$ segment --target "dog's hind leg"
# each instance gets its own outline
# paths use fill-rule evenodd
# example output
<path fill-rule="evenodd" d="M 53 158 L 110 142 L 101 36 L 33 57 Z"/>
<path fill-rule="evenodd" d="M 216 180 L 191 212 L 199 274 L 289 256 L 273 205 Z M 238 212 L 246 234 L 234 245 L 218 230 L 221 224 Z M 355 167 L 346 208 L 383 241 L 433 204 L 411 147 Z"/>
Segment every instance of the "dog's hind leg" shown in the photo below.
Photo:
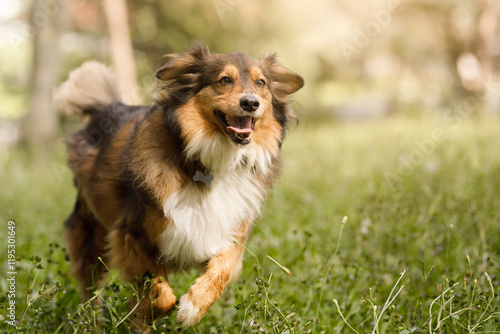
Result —
<path fill-rule="evenodd" d="M 105 266 L 98 259 L 100 256 L 105 262 L 105 251 L 106 231 L 99 223 L 88 209 L 83 199 L 79 195 L 74 210 L 66 221 L 64 230 L 67 247 L 68 255 L 71 262 L 71 272 L 77 280 L 80 286 L 84 300 L 88 300 L 92 295 L 92 291 L 96 289 L 99 282 L 103 278 Z"/>
<path fill-rule="evenodd" d="M 167 274 L 163 264 L 158 261 L 158 252 L 156 248 L 151 246 L 151 242 L 147 238 L 145 234 L 131 232 L 122 227 L 116 227 L 110 234 L 110 256 L 112 264 L 114 268 L 119 268 L 123 277 L 132 282 L 138 283 L 139 300 L 132 300 L 131 308 L 136 308 L 136 312 L 140 320 L 146 322 L 164 315 L 171 311 L 176 302 L 176 298 L 167 280 Z"/>

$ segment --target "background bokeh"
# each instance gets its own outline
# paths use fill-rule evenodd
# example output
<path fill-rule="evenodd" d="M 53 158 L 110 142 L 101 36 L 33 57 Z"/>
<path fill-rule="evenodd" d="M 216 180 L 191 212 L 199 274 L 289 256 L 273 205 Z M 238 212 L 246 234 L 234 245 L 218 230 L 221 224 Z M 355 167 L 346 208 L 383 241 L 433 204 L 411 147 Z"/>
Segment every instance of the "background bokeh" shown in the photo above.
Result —
<path fill-rule="evenodd" d="M 304 76 L 307 86 L 294 98 L 300 104 L 297 111 L 302 119 L 329 117 L 352 119 L 380 117 L 395 113 L 440 113 L 458 110 L 463 103 L 473 104 L 474 112 L 498 114 L 500 102 L 499 77 L 500 34 L 498 24 L 500 5 L 494 1 L 442 0 L 370 0 L 253 1 L 233 0 L 202 1 L 198 0 L 167 1 L 155 0 L 128 0 L 127 4 L 130 32 L 140 89 L 138 93 L 144 101 L 149 102 L 150 92 L 155 87 L 154 72 L 163 61 L 162 54 L 184 51 L 192 40 L 204 40 L 216 52 L 244 51 L 255 57 L 275 51 L 285 65 Z M 0 5 L 0 58 L 1 62 L 0 105 L 0 146 L 4 147 L 21 139 L 28 128 L 42 125 L 19 122 L 29 113 L 31 96 L 42 84 L 46 95 L 67 76 L 68 72 L 88 59 L 97 59 L 111 65 L 109 32 L 102 0 L 4 0 Z M 56 79 L 35 81 L 33 77 L 37 68 L 50 68 Z M 36 46 L 36 36 L 50 29 L 48 36 Z M 40 139 L 50 145 L 51 135 L 40 133 Z M 35 63 L 36 54 L 48 53 Z M 53 126 L 48 132 L 58 131 L 59 127 Z M 59 119 L 49 116 L 54 124 Z"/>

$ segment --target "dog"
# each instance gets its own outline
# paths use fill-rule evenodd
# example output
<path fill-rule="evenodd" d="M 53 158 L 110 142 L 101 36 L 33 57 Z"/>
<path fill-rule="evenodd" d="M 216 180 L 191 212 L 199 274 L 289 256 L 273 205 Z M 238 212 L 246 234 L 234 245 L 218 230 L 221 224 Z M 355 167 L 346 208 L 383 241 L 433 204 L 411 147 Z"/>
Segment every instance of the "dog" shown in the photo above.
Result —
<path fill-rule="evenodd" d="M 155 102 L 147 106 L 129 106 L 121 103 L 114 75 L 105 65 L 91 61 L 70 73 L 68 80 L 60 86 L 55 96 L 56 104 L 64 113 L 87 117 L 88 123 L 82 131 L 67 136 L 68 163 L 74 174 L 74 181 L 78 192 L 75 206 L 64 227 L 72 273 L 76 278 L 86 299 L 106 270 L 99 257 L 112 268 L 118 268 L 125 280 L 149 279 L 151 290 L 149 295 L 141 288 L 142 299 L 132 305 L 141 321 L 149 321 L 165 314 L 178 303 L 177 320 L 185 327 L 196 325 L 241 270 L 244 248 L 255 220 L 280 172 L 280 151 L 289 121 L 295 118 L 287 97 L 304 86 L 303 78 L 280 64 L 273 53 L 256 60 L 241 52 L 226 54 L 211 53 L 206 45 L 195 42 L 186 53 L 169 55 L 170 61 L 155 73 L 160 85 Z M 204 271 L 178 302 L 168 282 L 169 274 L 196 266 Z"/>

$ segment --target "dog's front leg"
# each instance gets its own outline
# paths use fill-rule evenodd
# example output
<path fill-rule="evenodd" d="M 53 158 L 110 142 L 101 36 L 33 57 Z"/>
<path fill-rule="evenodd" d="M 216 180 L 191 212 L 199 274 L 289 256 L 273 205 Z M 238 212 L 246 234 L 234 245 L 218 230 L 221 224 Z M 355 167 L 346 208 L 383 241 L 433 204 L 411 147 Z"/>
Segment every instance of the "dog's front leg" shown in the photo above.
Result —
<path fill-rule="evenodd" d="M 210 259 L 206 267 L 205 273 L 196 280 L 189 290 L 180 300 L 177 316 L 177 320 L 182 323 L 185 327 L 191 326 L 199 322 L 219 296 L 223 293 L 228 284 L 237 279 L 241 271 L 242 265 L 242 258 L 244 251 L 242 244 L 246 241 L 246 238 L 238 238 L 238 243 L 236 243 L 217 255 Z"/>

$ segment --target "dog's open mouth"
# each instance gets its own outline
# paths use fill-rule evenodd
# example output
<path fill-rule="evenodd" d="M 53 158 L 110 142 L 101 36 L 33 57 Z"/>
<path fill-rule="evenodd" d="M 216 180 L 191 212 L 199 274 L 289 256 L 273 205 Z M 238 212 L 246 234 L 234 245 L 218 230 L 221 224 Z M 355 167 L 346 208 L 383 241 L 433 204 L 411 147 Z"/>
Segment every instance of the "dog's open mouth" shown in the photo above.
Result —
<path fill-rule="evenodd" d="M 253 133 L 255 126 L 256 119 L 250 116 L 228 116 L 223 112 L 219 110 L 215 110 L 214 113 L 221 123 L 225 128 L 230 138 L 236 143 L 241 145 L 245 145 L 250 144 Z"/>

